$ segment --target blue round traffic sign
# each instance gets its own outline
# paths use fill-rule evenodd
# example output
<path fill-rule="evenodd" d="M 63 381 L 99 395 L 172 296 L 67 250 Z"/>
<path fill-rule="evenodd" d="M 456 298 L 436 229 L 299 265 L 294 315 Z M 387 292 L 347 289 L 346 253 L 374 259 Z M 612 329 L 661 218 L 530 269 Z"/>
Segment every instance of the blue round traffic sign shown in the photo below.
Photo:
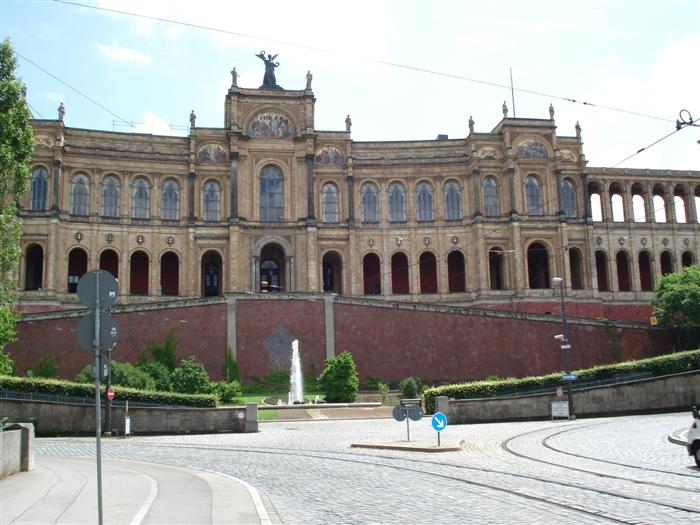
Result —
<path fill-rule="evenodd" d="M 441 412 L 436 412 L 433 416 L 431 422 L 432 426 L 435 430 L 439 432 L 445 429 L 447 425 L 447 419 L 445 414 Z"/>

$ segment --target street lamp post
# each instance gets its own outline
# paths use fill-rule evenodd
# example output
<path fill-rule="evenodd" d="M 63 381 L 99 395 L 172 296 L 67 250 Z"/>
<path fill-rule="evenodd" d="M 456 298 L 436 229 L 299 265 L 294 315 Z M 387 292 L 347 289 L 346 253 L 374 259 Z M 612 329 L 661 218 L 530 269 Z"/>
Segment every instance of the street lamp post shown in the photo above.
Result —
<path fill-rule="evenodd" d="M 559 285 L 560 289 L 561 306 L 562 324 L 563 332 L 561 336 L 556 338 L 561 340 L 561 346 L 564 356 L 565 374 L 570 376 L 572 367 L 571 362 L 571 346 L 569 342 L 565 300 L 564 283 L 563 279 L 559 277 L 554 277 L 552 280 L 555 285 Z M 567 379 L 567 391 L 569 414 L 570 418 L 575 419 L 574 407 L 572 389 L 572 381 Z"/>

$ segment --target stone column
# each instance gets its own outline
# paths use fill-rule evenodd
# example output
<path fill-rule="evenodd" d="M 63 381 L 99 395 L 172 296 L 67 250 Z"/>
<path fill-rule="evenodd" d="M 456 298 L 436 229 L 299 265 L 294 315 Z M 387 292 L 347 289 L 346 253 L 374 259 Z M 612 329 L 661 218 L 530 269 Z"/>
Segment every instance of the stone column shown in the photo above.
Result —
<path fill-rule="evenodd" d="M 603 186 L 601 190 L 601 205 L 603 217 L 603 222 L 613 222 L 613 217 L 611 201 L 610 187 L 610 183 L 603 183 Z"/>
<path fill-rule="evenodd" d="M 667 205 L 668 214 L 667 219 L 667 223 L 671 224 L 672 223 L 676 225 L 677 221 L 675 209 L 674 194 L 672 190 L 673 185 L 669 183 L 669 189 L 666 190 L 665 195 L 668 204 Z"/>
<path fill-rule="evenodd" d="M 285 275 L 286 279 L 285 288 L 285 292 L 293 292 L 296 288 L 294 274 L 294 269 L 293 260 L 292 256 L 287 255 L 285 258 Z"/>
<path fill-rule="evenodd" d="M 646 222 L 652 223 L 655 222 L 655 217 L 653 201 L 653 187 L 648 183 L 645 188 L 645 192 L 643 196 L 645 208 L 645 216 Z"/>
<path fill-rule="evenodd" d="M 314 173 L 313 166 L 314 154 L 307 154 L 305 157 L 307 173 L 307 218 L 311 220 L 315 220 L 314 189 Z"/>
<path fill-rule="evenodd" d="M 518 214 L 516 200 L 515 175 L 515 169 L 512 167 L 508 167 L 506 171 L 508 179 L 508 184 L 510 195 L 510 216 L 517 216 Z"/>
<path fill-rule="evenodd" d="M 624 186 L 623 191 L 624 216 L 625 222 L 634 222 L 634 212 L 632 200 L 631 195 L 631 184 L 629 183 Z"/>
<path fill-rule="evenodd" d="M 581 179 L 583 188 L 584 206 L 585 213 L 584 218 L 586 222 L 590 222 L 592 219 L 590 197 L 588 186 L 588 174 L 585 172 L 581 172 Z"/>
<path fill-rule="evenodd" d="M 235 361 L 236 357 L 236 308 L 237 304 L 235 295 L 227 294 L 226 298 L 227 300 L 227 352 L 229 352 L 231 356 Z"/>
<path fill-rule="evenodd" d="M 324 298 L 325 328 L 326 358 L 327 359 L 334 357 L 335 353 L 334 336 L 334 324 L 333 295 L 327 294 Z"/>
<path fill-rule="evenodd" d="M 563 197 L 562 192 L 562 169 L 555 169 L 555 174 L 557 189 L 558 204 L 559 206 L 558 213 L 563 221 L 566 216 L 564 209 Z"/>
<path fill-rule="evenodd" d="M 60 199 L 59 188 L 60 182 L 62 178 L 63 166 L 61 159 L 56 159 L 53 161 L 52 178 L 52 196 L 50 209 L 56 211 L 56 212 L 60 211 Z"/>
<path fill-rule="evenodd" d="M 195 186 L 196 172 L 191 170 L 188 174 L 188 220 L 192 223 L 195 219 L 194 208 Z"/>
<path fill-rule="evenodd" d="M 239 215 L 238 210 L 238 167 L 239 153 L 232 151 L 231 156 L 230 181 L 231 185 L 230 194 L 230 219 L 237 220 Z"/>
<path fill-rule="evenodd" d="M 260 293 L 260 260 L 259 256 L 251 256 L 251 290 L 256 293 Z"/>
<path fill-rule="evenodd" d="M 354 227 L 355 223 L 354 195 L 354 178 L 352 175 L 348 175 L 346 181 L 347 179 L 347 184 L 348 200 L 347 198 L 348 206 L 348 227 Z"/>
<path fill-rule="evenodd" d="M 474 213 L 474 217 L 478 217 L 482 215 L 480 206 L 481 202 L 481 183 L 480 170 L 476 168 L 472 170 L 473 192 L 474 197 L 473 199 Z"/>

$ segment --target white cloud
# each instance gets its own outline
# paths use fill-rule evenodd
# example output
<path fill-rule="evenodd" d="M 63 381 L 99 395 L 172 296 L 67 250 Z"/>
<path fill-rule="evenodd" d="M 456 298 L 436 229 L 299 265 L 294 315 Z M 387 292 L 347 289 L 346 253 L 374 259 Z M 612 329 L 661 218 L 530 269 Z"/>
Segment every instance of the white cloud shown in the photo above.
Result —
<path fill-rule="evenodd" d="M 54 102 L 59 102 L 63 101 L 67 98 L 64 93 L 50 91 L 46 92 L 42 92 L 37 95 L 40 99 L 42 99 Z"/>
<path fill-rule="evenodd" d="M 135 50 L 114 44 L 109 46 L 98 43 L 96 45 L 100 52 L 113 61 L 150 64 L 152 60 L 150 56 Z"/>
<path fill-rule="evenodd" d="M 490 49 L 496 48 L 499 49 L 513 49 L 517 47 L 519 43 L 518 40 L 509 36 L 500 35 L 495 33 L 470 33 L 457 38 L 458 43 L 467 47 L 480 47 Z"/>
<path fill-rule="evenodd" d="M 132 131 L 136 133 L 149 133 L 159 135 L 172 135 L 173 131 L 171 125 L 164 119 L 152 112 L 148 112 L 143 115 L 143 122 L 135 124 Z"/>

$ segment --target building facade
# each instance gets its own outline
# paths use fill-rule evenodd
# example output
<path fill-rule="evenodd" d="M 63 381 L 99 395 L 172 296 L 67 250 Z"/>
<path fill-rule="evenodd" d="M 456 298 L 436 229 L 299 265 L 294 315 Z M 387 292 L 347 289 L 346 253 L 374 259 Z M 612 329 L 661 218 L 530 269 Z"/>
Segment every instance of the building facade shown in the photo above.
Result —
<path fill-rule="evenodd" d="M 224 128 L 199 128 L 192 113 L 189 137 L 173 137 L 67 128 L 63 120 L 32 120 L 37 145 L 33 156 L 31 191 L 19 202 L 23 228 L 19 283 L 21 308 L 27 311 L 75 305 L 79 276 L 99 267 L 117 276 L 121 303 L 218 296 L 227 293 L 324 292 L 389 299 L 497 306 L 552 300 L 552 277 L 564 277 L 566 295 L 574 302 L 647 303 L 660 276 L 698 261 L 700 207 L 700 171 L 683 171 L 593 168 L 586 163 L 579 125 L 573 135 L 558 135 L 552 108 L 549 119 L 509 118 L 504 104 L 502 120 L 488 133 L 475 132 L 471 121 L 467 138 L 385 142 L 353 142 L 349 116 L 343 131 L 320 131 L 314 125 L 315 98 L 309 82 L 304 90 L 239 88 L 234 82 L 225 97 Z"/>

